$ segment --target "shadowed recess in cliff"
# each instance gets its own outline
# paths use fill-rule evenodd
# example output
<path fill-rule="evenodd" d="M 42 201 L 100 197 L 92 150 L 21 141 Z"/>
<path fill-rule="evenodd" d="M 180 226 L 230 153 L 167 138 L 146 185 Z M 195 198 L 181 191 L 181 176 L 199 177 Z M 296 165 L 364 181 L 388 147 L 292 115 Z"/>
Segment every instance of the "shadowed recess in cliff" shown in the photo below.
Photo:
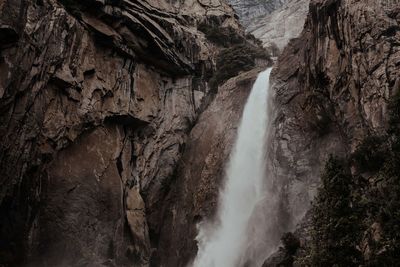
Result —
<path fill-rule="evenodd" d="M 255 259 L 249 248 L 257 249 L 251 244 L 254 240 L 250 230 L 253 217 L 258 205 L 264 198 L 265 162 L 265 139 L 268 129 L 268 94 L 270 69 L 259 74 L 248 99 L 244 110 L 237 137 L 226 172 L 226 180 L 224 188 L 220 192 L 219 206 L 216 220 L 212 222 L 203 221 L 199 226 L 199 230 L 197 238 L 199 250 L 193 266 L 198 267 L 229 267 L 247 265 L 249 261 L 247 257 L 251 254 L 253 263 L 261 266 L 264 255 L 260 260 Z"/>

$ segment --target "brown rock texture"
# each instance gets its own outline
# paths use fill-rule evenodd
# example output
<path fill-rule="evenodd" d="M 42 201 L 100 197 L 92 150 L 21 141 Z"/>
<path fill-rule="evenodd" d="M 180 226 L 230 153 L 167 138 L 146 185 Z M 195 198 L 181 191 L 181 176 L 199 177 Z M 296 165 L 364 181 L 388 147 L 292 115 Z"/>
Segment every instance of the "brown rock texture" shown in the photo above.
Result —
<path fill-rule="evenodd" d="M 101 1 L 97 0 L 77 1 L 40 0 L 36 1 L 0 0 L 0 257 L 0 266 L 149 266 L 156 258 L 156 266 L 174 266 L 188 258 L 167 257 L 180 246 L 178 238 L 172 239 L 171 224 L 161 224 L 166 210 L 172 210 L 169 203 L 179 204 L 165 197 L 173 195 L 183 198 L 192 192 L 198 195 L 189 205 L 204 205 L 201 193 L 189 190 L 178 191 L 187 183 L 172 186 L 179 165 L 185 161 L 193 160 L 186 151 L 185 158 L 181 158 L 192 128 L 198 120 L 198 116 L 211 99 L 208 81 L 214 70 L 215 58 L 221 48 L 209 42 L 197 28 L 199 22 L 218 21 L 222 27 L 229 27 L 244 36 L 232 9 L 221 0 L 204 1 L 194 0 L 183 1 L 141 0 Z M 230 107 L 220 107 L 222 113 L 229 109 L 231 114 L 213 117 L 219 128 L 213 129 L 212 123 L 198 127 L 188 144 L 189 150 L 194 146 L 209 145 L 204 143 L 194 144 L 203 129 L 234 132 L 233 123 L 240 116 L 234 102 L 241 106 L 250 87 L 238 85 L 239 98 L 226 100 Z M 197 156 L 210 154 L 207 165 L 210 173 L 218 173 L 222 171 L 223 157 L 216 163 L 212 159 L 220 156 L 217 151 L 209 152 L 214 147 L 205 147 Z M 191 220 L 176 236 L 181 236 L 195 228 Z M 226 116 L 234 116 L 230 126 L 222 126 L 227 120 Z M 234 91 L 236 84 L 232 81 L 228 89 Z M 193 253 L 193 246 L 186 249 L 188 255 Z M 191 217 L 201 214 L 198 207 Z M 213 140 L 215 146 L 224 144 Z M 184 240 L 192 245 L 192 238 Z"/>
<path fill-rule="evenodd" d="M 303 31 L 300 37 L 290 42 L 279 59 L 273 72 L 275 110 L 269 157 L 269 169 L 274 175 L 275 182 L 281 185 L 277 189 L 282 209 L 289 216 L 284 220 L 288 223 L 285 230 L 293 230 L 308 209 L 319 182 L 320 170 L 324 165 L 326 158 L 329 154 L 348 156 L 365 137 L 382 133 L 387 129 L 388 121 L 387 107 L 389 102 L 399 89 L 400 39 L 400 13 L 398 1 L 361 1 L 351 0 L 333 1 L 313 0 L 310 5 L 310 11 Z"/>
<path fill-rule="evenodd" d="M 209 41 L 196 27 L 208 21 L 231 29 L 244 36 L 232 9 L 221 0 L 117 0 L 113 1 L 93 0 L 78 1 L 66 0 L 0 0 L 0 266 L 186 266 L 196 253 L 196 224 L 204 218 L 212 217 L 216 208 L 219 186 L 224 176 L 224 166 L 229 155 L 243 107 L 259 69 L 244 73 L 227 81 L 216 93 L 209 89 L 208 81 L 215 70 L 215 59 L 221 48 Z M 304 218 L 319 184 L 320 171 L 328 154 L 349 155 L 365 137 L 385 131 L 388 125 L 387 104 L 400 89 L 400 12 L 398 0 L 311 0 L 309 12 L 302 35 L 291 41 L 280 56 L 273 73 L 273 125 L 269 138 L 269 152 L 266 159 L 268 172 L 269 200 L 268 212 L 273 219 L 268 230 L 271 244 L 277 244 L 282 233 L 291 230 Z M 379 225 L 373 225 L 373 238 L 379 238 Z"/>
<path fill-rule="evenodd" d="M 243 109 L 254 82 L 262 68 L 257 68 L 231 79 L 221 86 L 218 93 L 213 101 L 201 115 L 190 133 L 186 148 L 178 167 L 172 185 L 172 189 L 168 195 L 167 200 L 170 204 L 164 210 L 162 221 L 160 236 L 160 245 L 163 249 L 158 257 L 160 261 L 168 266 L 186 266 L 194 258 L 197 248 L 195 238 L 197 234 L 196 224 L 205 219 L 211 219 L 216 211 L 220 186 L 225 174 L 225 166 L 235 140 Z"/>

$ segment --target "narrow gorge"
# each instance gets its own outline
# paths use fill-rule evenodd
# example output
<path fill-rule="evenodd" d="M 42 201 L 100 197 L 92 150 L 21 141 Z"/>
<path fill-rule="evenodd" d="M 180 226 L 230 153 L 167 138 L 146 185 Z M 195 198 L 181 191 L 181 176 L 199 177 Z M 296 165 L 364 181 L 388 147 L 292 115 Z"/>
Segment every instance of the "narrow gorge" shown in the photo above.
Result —
<path fill-rule="evenodd" d="M 398 266 L 400 261 L 400 2 L 395 0 L 0 0 L 0 267 L 157 267 Z"/>

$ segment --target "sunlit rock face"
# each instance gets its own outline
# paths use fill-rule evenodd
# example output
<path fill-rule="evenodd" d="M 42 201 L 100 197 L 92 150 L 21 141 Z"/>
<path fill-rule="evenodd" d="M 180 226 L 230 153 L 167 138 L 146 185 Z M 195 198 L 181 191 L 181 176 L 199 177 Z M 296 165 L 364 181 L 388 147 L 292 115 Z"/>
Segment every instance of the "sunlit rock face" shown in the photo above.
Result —
<path fill-rule="evenodd" d="M 277 55 L 286 45 L 292 38 L 298 37 L 303 29 L 304 23 L 308 12 L 309 0 L 228 0 L 237 13 L 241 22 L 244 26 L 247 32 L 252 34 L 263 42 L 264 47 L 269 48 Z"/>
<path fill-rule="evenodd" d="M 286 3 L 290 2 L 290 0 L 228 0 L 237 13 L 243 26 L 247 27 L 254 22 L 260 18 L 265 16 L 281 8 Z"/>
<path fill-rule="evenodd" d="M 308 14 L 309 0 L 290 0 L 270 14 L 261 16 L 252 20 L 247 26 L 246 30 L 251 33 L 262 41 L 265 47 L 272 47 L 276 46 L 280 51 L 286 46 L 290 39 L 298 37 L 303 29 L 305 20 Z"/>

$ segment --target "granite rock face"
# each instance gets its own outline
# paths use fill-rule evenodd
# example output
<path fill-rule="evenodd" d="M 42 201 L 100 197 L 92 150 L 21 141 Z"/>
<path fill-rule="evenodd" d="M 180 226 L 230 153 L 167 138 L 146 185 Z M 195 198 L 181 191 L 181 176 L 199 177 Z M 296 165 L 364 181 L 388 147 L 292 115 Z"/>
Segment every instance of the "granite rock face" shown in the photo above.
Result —
<path fill-rule="evenodd" d="M 0 211 L 0 265 L 9 266 L 29 265 L 38 266 L 148 266 L 158 253 L 161 228 L 159 220 L 168 204 L 165 200 L 189 135 L 200 113 L 208 105 L 210 91 L 208 81 L 215 65 L 215 57 L 220 48 L 209 42 L 197 28 L 199 22 L 218 21 L 222 27 L 229 27 L 244 35 L 232 9 L 222 1 L 166 1 L 162 0 L 130 1 L 57 1 L 53 0 L 35 1 L 1 0 L 0 5 Z"/>
<path fill-rule="evenodd" d="M 196 253 L 196 223 L 203 219 L 212 217 L 216 208 L 218 191 L 245 101 L 260 69 L 255 69 L 228 80 L 214 96 L 208 85 L 210 76 L 215 70 L 215 58 L 221 48 L 210 42 L 196 27 L 201 23 L 211 21 L 244 35 L 232 8 L 220 0 L 162 0 L 72 1 L 40 0 L 36 1 L 0 0 L 0 266 L 186 266 Z M 320 170 L 329 154 L 349 155 L 365 136 L 384 131 L 388 126 L 387 103 L 400 89 L 400 12 L 397 1 L 311 0 L 309 14 L 300 37 L 289 42 L 278 61 L 272 75 L 274 92 L 273 129 L 269 136 L 268 171 L 272 195 L 275 222 L 273 242 L 279 242 L 280 233 L 294 229 L 307 212 L 319 183 Z M 275 1 L 276 5 L 270 9 L 260 1 L 261 7 L 249 5 L 260 13 L 271 11 L 280 5 L 289 7 L 275 13 L 285 21 L 294 8 L 283 1 Z M 250 31 L 267 42 L 272 38 L 261 18 Z M 293 0 L 304 12 L 305 1 Z"/>
<path fill-rule="evenodd" d="M 279 8 L 269 14 L 263 15 L 252 20 L 246 27 L 247 32 L 251 33 L 262 41 L 264 46 L 268 48 L 283 50 L 290 40 L 299 36 L 303 29 L 305 20 L 307 16 L 310 0 L 289 0 Z"/>
<path fill-rule="evenodd" d="M 247 27 L 255 21 L 266 15 L 271 13 L 280 8 L 291 0 L 227 0 L 232 6 L 237 13 L 244 27 Z"/>
<path fill-rule="evenodd" d="M 303 29 L 304 23 L 308 13 L 308 9 L 310 0 L 228 0 L 237 13 L 241 22 L 246 29 L 246 32 L 250 33 L 263 42 L 264 47 L 269 48 L 276 56 L 286 46 L 290 39 L 298 37 Z"/>
<path fill-rule="evenodd" d="M 400 88 L 399 78 L 400 50 L 400 17 L 398 1 L 358 1 L 354 0 L 332 1 L 313 0 L 310 5 L 310 11 L 303 31 L 299 38 L 292 40 L 281 55 L 272 74 L 275 96 L 274 127 L 271 137 L 269 168 L 274 175 L 274 179 L 282 184 L 277 190 L 280 195 L 282 211 L 290 215 L 287 219 L 288 224 L 286 230 L 293 230 L 308 209 L 319 182 L 320 171 L 328 155 L 349 156 L 366 136 L 382 134 L 388 126 L 387 104 Z"/>

